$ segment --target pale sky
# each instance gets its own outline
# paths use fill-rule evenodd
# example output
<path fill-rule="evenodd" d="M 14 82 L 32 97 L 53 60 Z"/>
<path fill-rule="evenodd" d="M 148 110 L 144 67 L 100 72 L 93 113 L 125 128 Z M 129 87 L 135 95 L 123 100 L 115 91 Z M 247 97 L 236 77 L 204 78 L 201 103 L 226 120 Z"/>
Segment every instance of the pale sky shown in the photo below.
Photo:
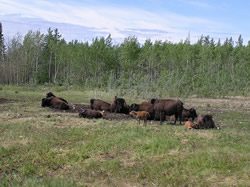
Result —
<path fill-rule="evenodd" d="M 58 28 L 60 32 L 67 41 L 75 39 L 82 41 L 90 40 L 95 37 L 106 36 L 110 33 L 112 38 L 117 41 L 121 41 L 128 36 L 136 36 L 141 42 L 146 39 L 178 42 L 186 39 L 190 34 L 190 40 L 195 42 L 202 35 L 209 35 L 215 39 L 221 38 L 221 40 L 232 36 L 236 41 L 240 33 L 243 37 L 245 43 L 250 39 L 250 24 L 247 22 L 250 17 L 250 1 L 246 0 L 150 0 L 83 0 L 79 1 L 75 0 L 54 0 L 0 0 L 0 20 L 3 25 L 3 29 L 5 38 L 12 38 L 17 32 L 24 36 L 30 30 L 36 31 L 37 30 L 46 33 L 49 27 Z"/>

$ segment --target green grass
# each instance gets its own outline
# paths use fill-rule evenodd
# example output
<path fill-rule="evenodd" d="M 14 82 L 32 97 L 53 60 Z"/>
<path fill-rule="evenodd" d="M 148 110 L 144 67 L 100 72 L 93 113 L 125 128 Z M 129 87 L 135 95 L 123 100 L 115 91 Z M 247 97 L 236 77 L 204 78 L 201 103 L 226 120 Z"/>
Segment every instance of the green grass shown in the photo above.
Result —
<path fill-rule="evenodd" d="M 223 110 L 226 106 L 218 104 L 214 105 L 209 102 L 209 109 L 220 108 L 222 112 L 215 114 L 215 121 L 221 125 L 222 130 L 185 130 L 183 126 L 165 124 L 161 126 L 156 122 L 145 127 L 139 126 L 136 121 L 122 121 L 92 120 L 80 118 L 74 113 L 55 112 L 48 108 L 40 108 L 40 101 L 46 92 L 52 89 L 45 88 L 42 92 L 40 88 L 10 87 L 4 87 L 0 91 L 0 98 L 6 98 L 14 100 L 14 102 L 0 104 L 0 186 L 134 186 L 244 186 L 250 186 L 250 117 L 248 109 L 236 110 Z M 87 103 L 95 91 L 73 90 L 51 90 L 56 94 L 63 97 L 73 103 Z M 193 100 L 184 103 L 191 104 L 197 108 L 199 113 L 208 111 L 207 105 L 200 105 Z M 103 92 L 96 93 L 97 97 L 112 100 L 112 94 Z M 130 98 L 131 102 L 137 99 Z M 47 118 L 48 113 L 51 117 Z"/>

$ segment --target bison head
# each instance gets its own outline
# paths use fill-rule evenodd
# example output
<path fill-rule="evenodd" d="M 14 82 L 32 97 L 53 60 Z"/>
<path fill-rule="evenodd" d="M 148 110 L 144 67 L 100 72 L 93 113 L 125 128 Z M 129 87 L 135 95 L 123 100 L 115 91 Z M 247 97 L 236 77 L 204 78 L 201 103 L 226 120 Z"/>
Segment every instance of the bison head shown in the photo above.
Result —
<path fill-rule="evenodd" d="M 55 96 L 52 92 L 48 92 L 46 95 L 47 98 L 51 97 L 55 97 Z"/>

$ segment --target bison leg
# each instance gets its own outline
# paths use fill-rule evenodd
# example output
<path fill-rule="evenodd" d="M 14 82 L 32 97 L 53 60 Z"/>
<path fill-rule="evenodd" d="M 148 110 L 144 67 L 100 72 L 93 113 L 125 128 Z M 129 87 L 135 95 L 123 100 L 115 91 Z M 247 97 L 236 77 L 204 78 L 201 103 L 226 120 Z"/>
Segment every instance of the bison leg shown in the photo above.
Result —
<path fill-rule="evenodd" d="M 177 113 L 175 115 L 175 119 L 174 123 L 175 125 L 178 118 L 179 118 L 179 124 L 181 124 L 182 120 L 182 115 Z"/>
<path fill-rule="evenodd" d="M 160 112 L 160 125 L 162 125 L 164 120 L 165 120 L 165 113 L 164 112 Z"/>

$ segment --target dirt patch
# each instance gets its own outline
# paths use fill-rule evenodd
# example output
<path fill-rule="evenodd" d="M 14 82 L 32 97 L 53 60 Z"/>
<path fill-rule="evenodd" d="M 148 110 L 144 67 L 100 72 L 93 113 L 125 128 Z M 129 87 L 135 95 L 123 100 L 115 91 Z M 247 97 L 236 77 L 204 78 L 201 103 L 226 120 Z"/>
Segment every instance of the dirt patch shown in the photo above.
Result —
<path fill-rule="evenodd" d="M 52 108 L 51 108 L 53 112 L 61 112 L 74 113 L 78 113 L 82 110 L 80 109 L 90 109 L 90 105 L 82 104 L 70 104 L 70 109 L 68 110 L 63 110 Z"/>
<path fill-rule="evenodd" d="M 70 108 L 69 112 L 73 112 L 78 113 L 82 110 L 80 109 L 90 109 L 90 105 L 84 104 L 72 104 L 74 105 Z"/>
<path fill-rule="evenodd" d="M 0 98 L 0 104 L 11 103 L 9 102 L 14 102 L 14 100 L 12 100 L 4 98 Z"/>
<path fill-rule="evenodd" d="M 82 110 L 80 109 L 90 109 L 90 105 L 82 104 L 72 104 L 69 110 L 61 110 L 52 108 L 52 111 L 55 112 L 72 113 L 78 113 Z M 129 120 L 133 119 L 130 115 L 119 113 L 115 113 L 105 112 L 104 117 L 103 115 L 103 119 L 110 120 Z"/>
<path fill-rule="evenodd" d="M 129 120 L 133 119 L 130 115 L 119 113 L 112 113 L 106 112 L 103 117 L 103 119 L 110 120 Z"/>
<path fill-rule="evenodd" d="M 235 97 L 231 98 L 191 98 L 183 99 L 184 105 L 185 108 L 189 108 L 194 107 L 197 111 L 198 114 L 210 114 L 216 117 L 216 116 L 225 112 L 238 110 L 236 111 L 239 111 L 250 112 L 250 98 Z M 64 110 L 52 109 L 53 112 L 74 113 L 78 113 L 83 109 L 90 109 L 90 104 L 72 103 L 69 110 Z M 106 112 L 103 118 L 103 119 L 110 120 L 131 120 L 134 119 L 130 116 L 125 114 L 115 113 Z"/>

